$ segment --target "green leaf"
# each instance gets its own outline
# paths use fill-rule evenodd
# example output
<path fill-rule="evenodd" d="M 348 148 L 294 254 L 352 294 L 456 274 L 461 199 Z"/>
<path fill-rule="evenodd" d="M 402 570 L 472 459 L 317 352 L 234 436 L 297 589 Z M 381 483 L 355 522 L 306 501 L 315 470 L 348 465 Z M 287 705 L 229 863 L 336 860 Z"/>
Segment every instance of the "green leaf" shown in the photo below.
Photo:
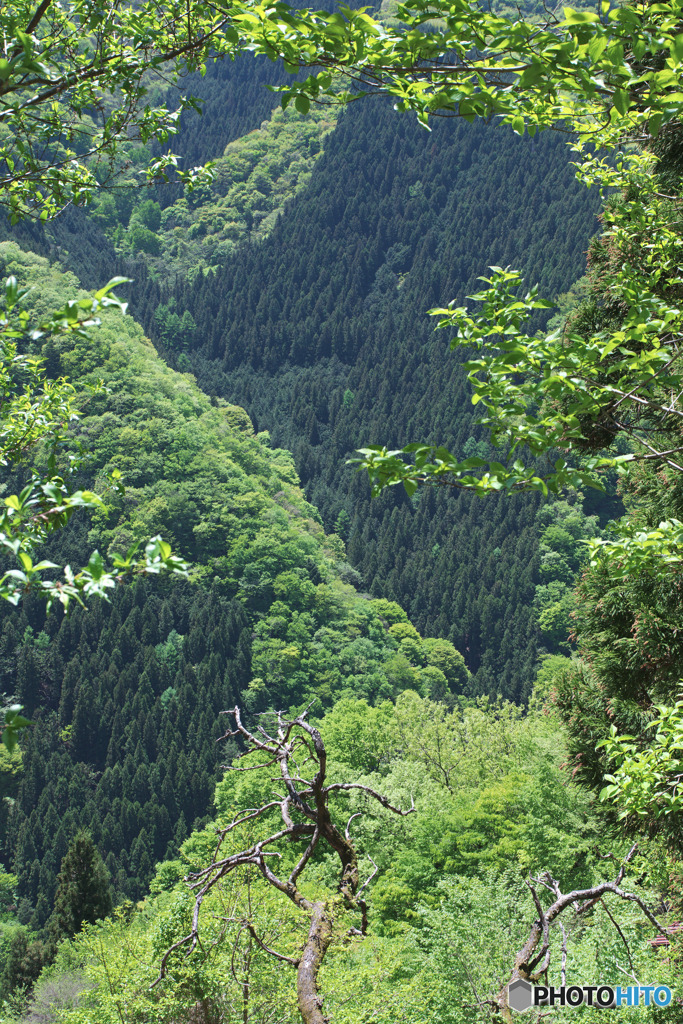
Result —
<path fill-rule="evenodd" d="M 627 91 L 623 89 L 618 89 L 614 92 L 613 99 L 614 106 L 621 115 L 626 115 L 629 109 L 630 101 L 629 95 Z"/>
<path fill-rule="evenodd" d="M 563 10 L 566 23 L 570 25 L 577 25 L 591 24 L 599 21 L 599 17 L 597 13 L 593 11 L 579 11 L 565 7 Z"/>
<path fill-rule="evenodd" d="M 526 66 L 519 79 L 519 87 L 523 89 L 533 85 L 539 81 L 543 75 L 544 71 L 544 65 L 537 61 Z"/>
<path fill-rule="evenodd" d="M 123 284 L 132 283 L 133 279 L 123 276 L 117 276 L 110 279 L 104 287 L 95 292 L 95 299 L 100 300 L 106 296 L 111 291 L 115 288 Z"/>
<path fill-rule="evenodd" d="M 26 573 L 30 573 L 32 571 L 33 567 L 32 559 L 30 557 L 27 553 L 23 551 L 19 551 L 17 555 L 18 559 L 22 565 Z"/>
<path fill-rule="evenodd" d="M 599 60 L 607 45 L 607 38 L 602 35 L 596 35 L 590 40 L 588 47 L 588 52 L 591 59 L 595 62 Z"/>
<path fill-rule="evenodd" d="M 95 581 L 101 579 L 105 569 L 102 557 L 96 549 L 91 555 L 88 564 L 88 569 Z"/>

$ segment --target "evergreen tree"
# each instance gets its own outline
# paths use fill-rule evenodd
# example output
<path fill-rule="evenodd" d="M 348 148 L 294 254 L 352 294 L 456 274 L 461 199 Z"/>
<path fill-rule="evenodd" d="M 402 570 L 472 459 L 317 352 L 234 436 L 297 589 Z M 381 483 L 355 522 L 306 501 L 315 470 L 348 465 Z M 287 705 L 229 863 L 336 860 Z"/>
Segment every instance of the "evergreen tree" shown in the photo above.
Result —
<path fill-rule="evenodd" d="M 5 999 L 17 990 L 30 991 L 42 968 L 44 960 L 44 952 L 42 943 L 36 940 L 30 942 L 30 936 L 26 929 L 20 927 L 11 937 L 0 977 L 0 995 Z"/>
<path fill-rule="evenodd" d="M 73 840 L 61 865 L 53 914 L 49 924 L 50 935 L 54 943 L 64 937 L 72 937 L 80 931 L 84 923 L 93 923 L 109 914 L 113 907 L 108 873 L 100 855 L 89 834 L 80 830 Z"/>

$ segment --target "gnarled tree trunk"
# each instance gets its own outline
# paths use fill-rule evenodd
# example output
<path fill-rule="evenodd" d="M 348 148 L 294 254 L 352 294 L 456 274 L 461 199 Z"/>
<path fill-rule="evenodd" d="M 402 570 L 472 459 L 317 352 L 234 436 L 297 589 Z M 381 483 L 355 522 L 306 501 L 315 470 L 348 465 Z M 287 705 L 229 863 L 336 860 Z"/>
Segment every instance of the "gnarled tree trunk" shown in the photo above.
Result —
<path fill-rule="evenodd" d="M 297 997 L 304 1024 L 328 1024 L 328 1019 L 322 1012 L 323 1000 L 319 993 L 317 981 L 319 970 L 326 952 L 332 940 L 332 919 L 325 904 L 317 901 L 312 906 L 311 922 L 306 942 L 297 971 Z"/>
<path fill-rule="evenodd" d="M 191 932 L 172 946 L 163 957 L 158 982 L 164 976 L 168 959 L 172 952 L 188 944 L 192 951 L 199 941 L 199 918 L 201 905 L 208 892 L 230 872 L 245 865 L 256 865 L 266 881 L 289 898 L 297 907 L 309 915 L 310 923 L 306 940 L 300 957 L 285 956 L 271 949 L 261 940 L 248 916 L 237 923 L 247 929 L 260 948 L 278 959 L 297 967 L 297 987 L 298 1005 L 305 1024 L 330 1024 L 322 1009 L 323 1000 L 318 988 L 318 975 L 327 950 L 333 939 L 333 917 L 328 901 L 307 899 L 298 888 L 297 882 L 320 842 L 338 856 L 340 865 L 338 890 L 346 907 L 360 912 L 361 929 L 351 928 L 350 934 L 365 935 L 367 920 L 366 903 L 360 896 L 367 882 L 359 888 L 358 856 L 349 832 L 351 822 L 358 814 L 352 815 L 344 829 L 335 825 L 329 809 L 329 798 L 345 791 L 357 790 L 363 792 L 392 812 L 401 815 L 412 813 L 414 806 L 404 811 L 394 806 L 383 796 L 361 783 L 326 783 L 326 753 L 320 732 L 309 724 L 306 712 L 290 721 L 278 713 L 276 734 L 272 736 L 260 725 L 257 733 L 249 731 L 242 722 L 238 707 L 232 711 L 237 726 L 223 738 L 238 737 L 246 741 L 246 753 L 260 751 L 262 763 L 244 768 L 233 764 L 232 770 L 247 771 L 279 767 L 283 792 L 275 799 L 255 809 L 247 810 L 220 832 L 220 840 L 212 863 L 205 869 L 186 878 L 197 891 Z M 219 860 L 221 844 L 235 828 L 278 809 L 284 827 L 238 853 Z M 278 877 L 269 866 L 279 844 L 308 838 L 306 848 L 287 879 Z M 312 764 L 308 779 L 300 776 L 299 754 L 303 755 L 303 764 Z"/>

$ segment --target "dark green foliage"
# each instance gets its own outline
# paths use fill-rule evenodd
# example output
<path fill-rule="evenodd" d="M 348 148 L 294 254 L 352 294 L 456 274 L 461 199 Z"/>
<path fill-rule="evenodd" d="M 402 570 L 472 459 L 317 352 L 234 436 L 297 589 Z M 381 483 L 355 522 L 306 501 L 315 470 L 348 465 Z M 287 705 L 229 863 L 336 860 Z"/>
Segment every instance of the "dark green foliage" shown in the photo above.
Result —
<path fill-rule="evenodd" d="M 615 577 L 604 564 L 584 572 L 578 587 L 574 626 L 583 663 L 567 665 L 555 678 L 555 699 L 568 730 L 571 755 L 576 774 L 586 784 L 597 790 L 603 788 L 605 775 L 610 769 L 603 749 L 595 749 L 598 742 L 606 738 L 614 725 L 620 734 L 638 737 L 645 746 L 651 744 L 651 734 L 646 730 L 656 704 L 671 704 L 679 697 L 683 672 L 683 643 L 680 626 L 683 603 L 683 579 L 676 565 L 654 579 L 645 573 L 624 578 Z"/>
<path fill-rule="evenodd" d="M 64 938 L 72 938 L 87 923 L 92 924 L 110 913 L 113 905 L 108 873 L 88 832 L 79 831 L 74 838 L 62 862 L 58 880 L 54 909 L 49 926 L 50 935 L 54 943 Z"/>
<path fill-rule="evenodd" d="M 202 102 L 202 115 L 198 117 L 190 111 L 181 115 L 181 132 L 173 143 L 174 149 L 182 158 L 184 166 L 202 164 L 220 154 L 229 142 L 244 135 L 258 127 L 270 114 L 278 99 L 266 87 L 289 79 L 281 64 L 273 62 L 264 57 L 247 55 L 235 60 L 208 64 L 205 76 L 195 75 L 183 86 Z M 172 92 L 168 95 L 169 106 L 173 107 L 175 98 Z M 162 198 L 169 191 L 161 189 Z"/>
<path fill-rule="evenodd" d="M 61 216 L 46 226 L 36 221 L 26 220 L 11 227 L 5 216 L 0 216 L 0 239 L 11 239 L 19 243 L 24 249 L 31 250 L 54 260 L 77 275 L 83 286 L 87 288 L 100 288 L 116 271 L 116 254 L 112 243 L 108 240 L 97 221 L 89 216 L 80 208 L 68 207 Z"/>
<path fill-rule="evenodd" d="M 115 594 L 111 605 L 101 604 L 68 616 L 46 616 L 40 604 L 27 602 L 18 624 L 34 622 L 37 639 L 48 638 L 47 646 L 34 642 L 32 627 L 24 626 L 25 641 L 6 653 L 15 659 L 24 702 L 36 726 L 25 735 L 22 778 L 8 818 L 5 857 L 19 875 L 19 894 L 33 905 L 36 925 L 43 925 L 50 912 L 59 865 L 77 829 L 87 828 L 105 858 L 118 898 L 140 899 L 158 860 L 174 854 L 190 826 L 209 812 L 213 788 L 226 752 L 215 742 L 220 733 L 219 712 L 241 700 L 250 678 L 251 627 L 242 605 L 213 593 L 186 587 L 169 589 L 141 581 Z M 47 901 L 38 909 L 41 894 Z"/>
<path fill-rule="evenodd" d="M 474 425 L 462 372 L 424 314 L 431 304 L 465 297 L 489 263 L 515 264 L 551 294 L 566 290 L 583 267 L 585 249 L 594 227 L 597 198 L 574 185 L 563 140 L 547 137 L 523 141 L 511 133 L 476 125 L 436 123 L 430 134 L 379 104 L 358 104 L 344 112 L 314 171 L 306 192 L 293 202 L 264 244 L 247 246 L 218 273 L 160 290 L 155 282 L 137 286 L 133 300 L 149 330 L 162 336 L 155 310 L 168 309 L 173 299 L 178 317 L 188 309 L 196 324 L 190 363 L 205 391 L 239 401 L 276 440 L 293 451 L 308 496 L 320 511 L 327 530 L 338 526 L 348 540 L 349 557 L 370 593 L 403 603 L 421 633 L 446 636 L 464 653 L 478 689 L 523 698 L 531 678 L 538 639 L 530 611 L 536 582 L 535 497 L 480 503 L 466 496 L 435 493 L 409 500 L 399 492 L 371 502 L 366 481 L 345 466 L 345 459 L 361 444 L 436 439 L 468 454 L 467 445 L 488 447 Z"/>
<path fill-rule="evenodd" d="M 187 350 L 194 340 L 196 329 L 196 324 L 191 313 L 186 309 L 181 317 L 175 310 L 176 304 L 172 297 L 167 305 L 161 304 L 156 309 L 154 318 L 159 336 L 168 350 Z"/>
<path fill-rule="evenodd" d="M 2 967 L 0 975 L 0 996 L 5 999 L 18 990 L 28 992 L 32 987 L 39 975 L 44 963 L 45 953 L 42 942 L 32 938 L 25 928 L 18 928 L 0 945 L 0 955 L 2 959 Z"/>
<path fill-rule="evenodd" d="M 599 793 L 616 767 L 600 744 L 613 730 L 633 741 L 633 750 L 656 748 L 658 740 L 650 726 L 657 705 L 671 705 L 680 698 L 683 669 L 683 637 L 680 630 L 683 607 L 683 575 L 677 560 L 660 558 L 662 563 L 654 573 L 646 567 L 625 573 L 618 558 L 596 558 L 594 564 L 583 572 L 576 591 L 574 630 L 582 662 L 566 663 L 555 671 L 553 696 L 568 732 L 571 761 L 576 778 Z M 635 465 L 622 486 L 627 518 L 641 530 L 655 530 L 663 520 L 683 518 L 683 489 L 680 472 L 645 461 Z M 598 313 L 583 310 L 586 317 L 600 316 L 600 297 L 605 269 L 622 255 L 605 244 L 592 247 L 587 284 L 597 299 Z M 683 843 L 683 824 L 679 813 L 658 820 L 654 813 L 648 820 L 628 820 L 637 831 L 662 832 L 678 857 Z M 662 188 L 680 191 L 679 145 L 659 142 L 654 146 L 662 160 L 657 169 Z M 666 434 L 665 447 L 680 445 L 680 428 Z M 611 198 L 614 204 L 622 201 L 619 196 Z M 608 813 L 615 813 L 608 802 Z"/>

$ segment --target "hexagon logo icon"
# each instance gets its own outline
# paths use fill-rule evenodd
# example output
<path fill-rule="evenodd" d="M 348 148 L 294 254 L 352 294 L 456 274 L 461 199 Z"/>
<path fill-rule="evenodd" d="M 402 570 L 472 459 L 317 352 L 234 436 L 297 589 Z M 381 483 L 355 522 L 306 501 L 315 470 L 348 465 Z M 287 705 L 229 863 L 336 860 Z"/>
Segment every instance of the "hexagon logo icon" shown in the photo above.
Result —
<path fill-rule="evenodd" d="M 532 987 L 530 983 L 522 979 L 517 979 L 508 986 L 508 1001 L 510 1008 L 518 1012 L 523 1012 L 529 1009 L 533 1003 Z"/>

